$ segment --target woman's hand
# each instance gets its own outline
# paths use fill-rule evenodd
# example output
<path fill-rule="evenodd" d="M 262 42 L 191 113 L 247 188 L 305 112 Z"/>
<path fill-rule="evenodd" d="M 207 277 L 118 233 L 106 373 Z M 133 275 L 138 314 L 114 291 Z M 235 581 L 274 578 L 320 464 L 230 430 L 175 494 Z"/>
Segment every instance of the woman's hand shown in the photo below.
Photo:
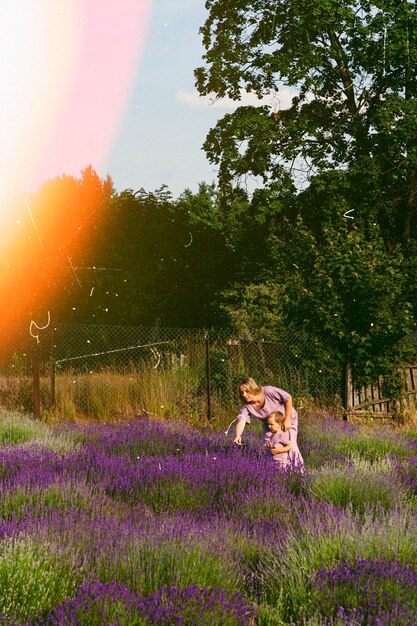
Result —
<path fill-rule="evenodd" d="M 235 438 L 233 442 L 237 445 L 242 445 L 242 441 L 241 437 L 244 429 L 245 427 L 245 422 L 243 421 L 238 421 L 236 428 Z"/>

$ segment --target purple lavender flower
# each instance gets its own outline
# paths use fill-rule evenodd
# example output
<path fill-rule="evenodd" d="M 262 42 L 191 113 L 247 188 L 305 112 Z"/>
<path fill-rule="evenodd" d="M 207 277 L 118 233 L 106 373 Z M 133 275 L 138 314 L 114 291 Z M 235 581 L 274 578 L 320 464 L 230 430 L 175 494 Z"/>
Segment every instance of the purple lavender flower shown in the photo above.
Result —
<path fill-rule="evenodd" d="M 353 563 L 344 563 L 330 570 L 322 570 L 316 573 L 312 581 L 313 599 L 312 606 L 328 617 L 336 617 L 336 611 L 339 606 L 337 617 L 344 614 L 352 620 L 354 616 L 358 621 L 352 623 L 378 625 L 389 624 L 395 626 L 410 626 L 416 623 L 417 617 L 417 572 L 413 567 L 386 559 L 364 559 L 356 558 Z"/>
<path fill-rule="evenodd" d="M 408 495 L 413 496 L 417 495 L 417 456 L 413 456 L 406 461 L 397 461 L 395 465 L 397 472 L 398 479 L 403 488 L 404 492 Z"/>
<path fill-rule="evenodd" d="M 248 432 L 242 449 L 232 445 L 222 435 L 201 434 L 181 424 L 141 418 L 125 425 L 64 426 L 80 444 L 71 453 L 59 455 L 35 445 L 11 446 L 0 450 L 0 538 L 24 532 L 39 542 L 53 542 L 60 547 L 60 554 L 76 554 L 85 571 L 84 580 L 99 579 L 103 582 L 80 587 L 76 595 L 28 624 L 164 624 L 249 624 L 254 614 L 249 599 L 264 597 L 267 579 L 279 597 L 279 559 L 271 562 L 264 558 L 275 544 L 283 550 L 315 532 L 314 537 L 349 532 L 352 538 L 361 532 L 360 519 L 350 513 L 351 495 L 346 508 L 315 500 L 310 487 L 311 476 L 273 473 L 262 451 L 259 434 Z M 409 598 L 416 595 L 414 570 L 388 560 L 357 561 L 345 567 L 322 570 L 311 577 L 311 606 L 305 607 L 305 618 L 295 617 L 298 607 L 291 605 L 285 618 L 312 620 L 315 613 L 319 624 L 368 624 L 416 624 L 416 608 Z M 416 494 L 417 476 L 413 448 L 392 432 L 390 446 L 361 442 L 358 427 L 334 419 L 322 420 L 305 418 L 305 427 L 300 432 L 300 446 L 309 466 L 322 465 L 328 458 L 352 471 L 356 467 L 349 460 L 349 444 L 355 443 L 359 456 L 369 462 L 399 445 L 400 457 L 377 483 L 395 495 L 386 504 L 386 521 L 394 503 L 402 500 L 404 494 Z M 183 554 L 197 561 L 198 570 L 184 570 Z M 145 553 L 148 579 L 136 565 Z M 211 565 L 218 568 L 210 577 L 201 571 Z M 166 559 L 166 573 L 157 561 L 158 555 Z M 377 520 L 383 508 L 374 507 L 372 514 Z M 245 589 L 246 599 L 234 593 L 234 589 Z M 360 588 L 367 589 L 367 595 L 354 596 Z"/>
<path fill-rule="evenodd" d="M 248 626 L 253 623 L 256 612 L 253 606 L 237 593 L 226 592 L 218 589 L 199 588 L 195 585 L 182 589 L 178 588 L 163 588 L 156 593 L 144 597 L 132 592 L 122 584 L 114 581 L 106 584 L 99 582 L 84 585 L 77 590 L 74 598 L 66 601 L 51 611 L 48 615 L 28 620 L 25 626 L 103 626 L 107 625 L 118 626 L 144 626 L 148 625 L 163 626 L 171 626 L 175 624 L 187 626 L 211 626 L 216 623 L 226 626 Z"/>

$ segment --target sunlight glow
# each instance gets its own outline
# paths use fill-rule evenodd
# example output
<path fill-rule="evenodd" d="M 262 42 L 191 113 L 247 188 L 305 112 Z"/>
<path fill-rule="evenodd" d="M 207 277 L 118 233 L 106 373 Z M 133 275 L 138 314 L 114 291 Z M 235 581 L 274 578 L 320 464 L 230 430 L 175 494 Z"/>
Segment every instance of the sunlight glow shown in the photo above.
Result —
<path fill-rule="evenodd" d="M 2 48 L 0 60 L 0 204 L 0 231 L 2 241 L 9 223 L 16 225 L 24 208 L 19 200 L 20 209 L 11 210 L 16 197 L 36 189 L 46 180 L 65 174 L 76 176 L 88 165 L 98 168 L 104 163 L 123 118 L 146 34 L 147 23 L 152 0 L 125 0 L 120 4 L 111 0 L 2 0 L 0 4 L 0 17 Z"/>
<path fill-rule="evenodd" d="M 51 119 L 65 95 L 65 81 L 73 64 L 74 50 L 69 41 L 74 40 L 74 22 L 64 4 L 58 8 L 54 2 L 43 2 L 35 3 L 22 0 L 3 0 L 0 6 L 0 23 L 2 27 L 2 54 L 0 58 L 0 131 L 2 139 L 0 146 L 0 193 L 1 205 L 0 229 L 7 217 L 7 207 L 16 192 L 22 191 L 32 168 L 35 164 L 48 130 Z M 66 24 L 66 29 L 58 29 L 57 24 L 62 21 Z"/>

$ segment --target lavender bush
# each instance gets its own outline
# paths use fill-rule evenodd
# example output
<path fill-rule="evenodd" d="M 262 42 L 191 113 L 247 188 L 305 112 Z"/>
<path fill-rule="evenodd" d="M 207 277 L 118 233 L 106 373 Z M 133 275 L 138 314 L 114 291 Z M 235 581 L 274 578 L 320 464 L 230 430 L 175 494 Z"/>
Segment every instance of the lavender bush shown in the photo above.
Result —
<path fill-rule="evenodd" d="M 287 619 L 300 619 L 311 598 L 311 581 L 317 572 L 324 569 L 332 569 L 341 563 L 349 563 L 360 557 L 373 560 L 383 557 L 417 568 L 417 526 L 414 508 L 402 506 L 387 512 L 380 509 L 378 517 L 372 509 L 362 519 L 348 511 L 330 506 L 320 506 L 311 504 L 305 511 L 304 520 L 300 533 L 292 534 L 281 550 L 264 554 L 255 575 L 262 581 L 263 597 L 268 604 L 281 607 L 281 615 Z"/>
<path fill-rule="evenodd" d="M 51 543 L 41 543 L 22 535 L 16 535 L 0 541 L 0 615 L 5 616 L 5 624 L 9 617 L 13 616 L 17 619 L 24 619 L 27 615 L 48 609 L 56 603 L 73 594 L 83 577 L 83 569 L 67 553 L 64 559 L 59 547 Z"/>
<path fill-rule="evenodd" d="M 334 464 L 324 465 L 321 469 L 311 471 L 310 476 L 311 491 L 317 499 L 328 502 L 336 506 L 348 507 L 356 513 L 363 514 L 371 505 L 389 509 L 402 498 L 402 491 L 398 487 L 398 481 L 393 480 L 394 473 L 391 461 L 370 463 L 363 460 L 359 465 L 351 461 L 340 464 Z"/>
<path fill-rule="evenodd" d="M 400 433 L 390 428 L 376 427 L 365 432 L 357 425 L 341 421 L 330 416 L 326 418 L 313 415 L 305 419 L 304 431 L 300 433 L 300 444 L 306 457 L 309 457 L 309 467 L 320 467 L 328 461 L 337 462 L 342 462 L 348 458 L 361 458 L 369 463 L 377 462 L 388 457 L 407 459 L 410 455 L 410 440 L 406 432 Z"/>
<path fill-rule="evenodd" d="M 115 626 L 148 626 L 156 624 L 163 626 L 171 626 L 175 624 L 186 626 L 211 626 L 215 624 L 221 624 L 225 626 L 248 626 L 253 623 L 255 615 L 254 607 L 240 594 L 214 589 L 201 588 L 195 585 L 183 588 L 163 587 L 156 593 L 143 597 L 136 593 L 132 593 L 127 587 L 120 583 L 111 582 L 106 584 L 96 582 L 92 584 L 86 584 L 78 589 L 73 599 L 66 601 L 52 610 L 49 614 L 29 621 L 26 626 L 101 626 L 106 623 Z"/>
<path fill-rule="evenodd" d="M 312 583 L 312 606 L 330 615 L 341 616 L 340 605 L 347 616 L 353 617 L 355 611 L 355 620 L 359 618 L 358 610 L 359 608 L 363 623 L 388 623 L 394 626 L 410 626 L 417 622 L 417 570 L 410 566 L 403 566 L 399 562 L 386 559 L 361 559 L 357 558 L 351 563 L 343 563 L 330 570 L 319 570 L 314 576 Z"/>
<path fill-rule="evenodd" d="M 224 433 L 200 432 L 178 421 L 137 418 L 123 424 L 60 425 L 54 429 L 32 426 L 30 420 L 14 415 L 0 429 L 15 434 L 2 440 L 0 460 L 0 624 L 30 625 L 55 624 L 243 624 L 263 626 L 286 624 L 412 624 L 417 606 L 407 599 L 413 595 L 417 565 L 417 494 L 416 433 L 366 430 L 334 418 L 311 417 L 300 420 L 299 444 L 306 462 L 306 472 L 279 472 L 264 453 L 259 429 L 247 430 L 242 448 L 235 447 Z M 369 590 L 368 596 L 355 594 L 359 585 Z"/>

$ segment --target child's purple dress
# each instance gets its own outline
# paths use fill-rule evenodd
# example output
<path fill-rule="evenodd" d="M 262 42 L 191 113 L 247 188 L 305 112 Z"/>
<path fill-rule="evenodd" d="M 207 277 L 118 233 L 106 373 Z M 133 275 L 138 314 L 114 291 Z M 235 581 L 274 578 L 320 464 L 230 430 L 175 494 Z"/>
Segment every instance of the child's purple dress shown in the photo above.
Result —
<path fill-rule="evenodd" d="M 275 433 L 269 431 L 265 433 L 264 440 L 265 444 L 270 441 L 271 448 L 278 448 L 286 446 L 290 443 L 292 444 L 292 448 L 289 452 L 274 454 L 268 449 L 267 450 L 273 461 L 278 464 L 278 467 L 283 467 L 300 468 L 304 466 L 304 462 L 296 441 L 294 437 L 291 438 L 290 433 L 292 429 L 289 431 L 285 431 L 280 430 Z"/>

